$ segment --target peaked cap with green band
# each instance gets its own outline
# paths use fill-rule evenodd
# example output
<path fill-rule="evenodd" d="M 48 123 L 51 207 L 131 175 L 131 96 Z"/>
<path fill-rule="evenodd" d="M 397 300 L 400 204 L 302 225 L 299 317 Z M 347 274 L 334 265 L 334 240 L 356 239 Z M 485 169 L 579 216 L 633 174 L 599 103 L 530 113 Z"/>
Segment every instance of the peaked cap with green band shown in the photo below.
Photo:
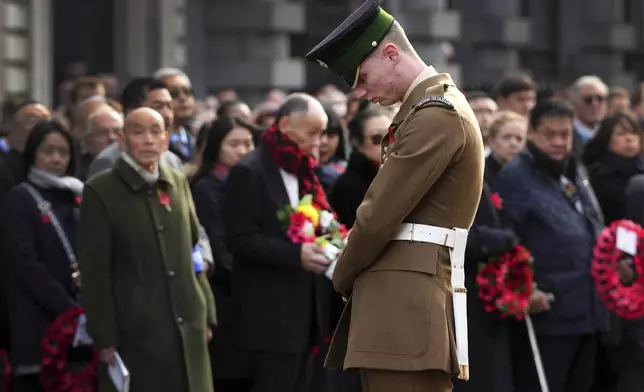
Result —
<path fill-rule="evenodd" d="M 338 75 L 352 88 L 356 86 L 358 79 L 360 65 L 387 35 L 394 21 L 393 17 L 381 8 L 382 0 L 368 0 L 363 4 L 305 56 L 307 60 L 314 61 Z"/>

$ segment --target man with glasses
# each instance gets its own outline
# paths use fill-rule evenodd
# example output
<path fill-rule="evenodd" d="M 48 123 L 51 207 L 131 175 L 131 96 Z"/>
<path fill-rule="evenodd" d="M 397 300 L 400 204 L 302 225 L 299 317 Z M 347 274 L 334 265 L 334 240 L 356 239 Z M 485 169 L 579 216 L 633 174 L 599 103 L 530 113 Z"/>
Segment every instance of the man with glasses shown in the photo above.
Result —
<path fill-rule="evenodd" d="M 592 136 L 601 122 L 606 117 L 608 106 L 607 101 L 608 91 L 608 87 L 599 77 L 591 75 L 587 75 L 581 77 L 574 82 L 571 88 L 570 99 L 575 114 L 574 123 L 574 130 L 573 155 L 579 157 L 584 145 Z"/>
<path fill-rule="evenodd" d="M 9 191 L 13 186 L 22 182 L 26 179 L 23 161 L 23 150 L 27 139 L 32 129 L 38 122 L 51 119 L 51 113 L 47 108 L 38 102 L 30 100 L 19 105 L 14 115 L 10 121 L 6 140 L 9 146 L 9 151 L 2 155 L 0 161 L 0 205 Z"/>
<path fill-rule="evenodd" d="M 154 75 L 154 78 L 162 81 L 169 91 L 172 98 L 172 107 L 174 114 L 174 123 L 171 130 L 170 143 L 169 149 L 180 157 L 183 162 L 191 161 L 195 153 L 194 149 L 195 137 L 192 129 L 192 125 L 196 112 L 196 104 L 191 82 L 187 75 L 179 69 L 169 68 L 159 69 Z"/>

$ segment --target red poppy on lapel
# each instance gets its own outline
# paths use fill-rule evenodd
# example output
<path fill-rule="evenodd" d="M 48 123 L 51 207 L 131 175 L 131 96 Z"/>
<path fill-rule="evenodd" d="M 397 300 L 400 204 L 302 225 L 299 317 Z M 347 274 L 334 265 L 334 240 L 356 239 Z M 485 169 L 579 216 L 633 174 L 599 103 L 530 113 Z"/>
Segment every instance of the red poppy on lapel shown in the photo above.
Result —
<path fill-rule="evenodd" d="M 502 205 L 503 203 L 502 199 L 498 193 L 493 193 L 490 198 L 492 203 L 496 209 L 502 209 Z"/>
<path fill-rule="evenodd" d="M 166 192 L 159 192 L 159 200 L 161 205 L 165 207 L 169 212 L 170 210 L 170 198 L 168 193 Z"/>
<path fill-rule="evenodd" d="M 389 127 L 387 133 L 388 131 L 389 144 L 393 144 L 395 141 L 394 131 L 393 127 Z"/>
<path fill-rule="evenodd" d="M 41 217 L 42 223 L 45 224 L 51 224 L 51 220 L 48 214 L 42 214 Z"/>
<path fill-rule="evenodd" d="M 82 197 L 78 196 L 76 197 L 75 198 L 75 202 L 77 206 L 80 206 L 81 204 L 82 199 L 80 198 Z"/>

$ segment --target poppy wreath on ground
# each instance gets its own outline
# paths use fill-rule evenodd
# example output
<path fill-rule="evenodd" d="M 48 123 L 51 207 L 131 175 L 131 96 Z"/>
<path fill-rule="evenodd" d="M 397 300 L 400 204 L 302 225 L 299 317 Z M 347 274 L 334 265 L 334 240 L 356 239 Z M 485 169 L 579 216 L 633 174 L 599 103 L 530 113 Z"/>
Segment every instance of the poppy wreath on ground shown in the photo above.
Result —
<path fill-rule="evenodd" d="M 95 392 L 97 388 L 97 369 L 98 355 L 92 348 L 91 360 L 79 371 L 71 371 L 68 362 L 68 357 L 72 346 L 78 323 L 78 318 L 83 312 L 83 308 L 73 308 L 58 316 L 45 333 L 42 343 L 41 351 L 42 361 L 41 380 L 44 390 L 48 392 Z"/>
<path fill-rule="evenodd" d="M 599 295 L 608 310 L 627 320 L 644 317 L 644 278 L 642 265 L 644 254 L 644 231 L 642 227 L 629 220 L 618 220 L 603 229 L 598 238 L 593 251 L 593 256 L 591 264 L 591 274 L 595 281 L 595 285 Z M 631 256 L 616 248 L 617 238 L 617 231 L 619 227 L 634 232 L 637 237 L 636 255 Z M 625 257 L 632 258 L 636 277 L 633 283 L 627 286 L 622 283 L 618 270 L 618 263 Z"/>
<path fill-rule="evenodd" d="M 529 305 L 533 289 L 533 278 L 532 263 L 533 259 L 530 253 L 525 247 L 517 245 L 512 250 L 497 258 L 492 259 L 481 267 L 476 279 L 478 294 L 482 301 L 487 312 L 495 313 L 502 318 L 514 318 L 521 321 L 524 317 Z"/>

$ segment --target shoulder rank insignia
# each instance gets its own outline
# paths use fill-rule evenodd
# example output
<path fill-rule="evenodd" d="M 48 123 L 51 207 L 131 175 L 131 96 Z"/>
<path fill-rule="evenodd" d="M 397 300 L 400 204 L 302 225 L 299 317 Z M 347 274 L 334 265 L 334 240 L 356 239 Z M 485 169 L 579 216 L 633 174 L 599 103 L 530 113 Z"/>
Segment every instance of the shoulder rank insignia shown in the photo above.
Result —
<path fill-rule="evenodd" d="M 415 105 L 414 104 L 414 109 L 416 110 L 431 104 L 435 103 L 440 105 L 441 106 L 446 107 L 450 109 L 454 109 L 455 108 L 453 104 L 447 99 L 445 97 L 439 96 L 429 96 L 431 97 L 426 97 L 419 102 Z"/>

